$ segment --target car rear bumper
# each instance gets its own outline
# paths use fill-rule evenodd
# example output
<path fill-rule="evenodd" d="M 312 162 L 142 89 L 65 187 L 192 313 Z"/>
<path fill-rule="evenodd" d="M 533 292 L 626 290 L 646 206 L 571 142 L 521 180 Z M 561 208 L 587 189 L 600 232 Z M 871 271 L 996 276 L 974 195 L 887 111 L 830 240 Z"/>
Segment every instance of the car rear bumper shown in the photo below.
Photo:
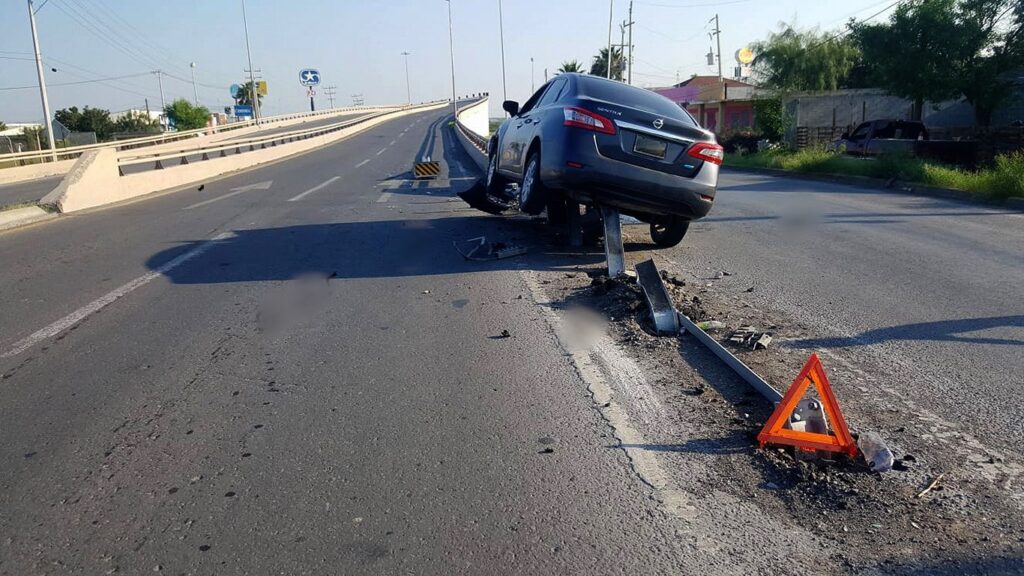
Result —
<path fill-rule="evenodd" d="M 603 204 L 628 213 L 677 216 L 690 220 L 702 218 L 710 211 L 717 188 L 719 166 L 705 162 L 694 177 L 690 178 L 657 171 L 602 156 L 599 152 L 593 135 L 582 131 L 567 139 L 563 147 L 542 149 L 541 177 L 546 187 L 564 190 L 577 201 Z"/>

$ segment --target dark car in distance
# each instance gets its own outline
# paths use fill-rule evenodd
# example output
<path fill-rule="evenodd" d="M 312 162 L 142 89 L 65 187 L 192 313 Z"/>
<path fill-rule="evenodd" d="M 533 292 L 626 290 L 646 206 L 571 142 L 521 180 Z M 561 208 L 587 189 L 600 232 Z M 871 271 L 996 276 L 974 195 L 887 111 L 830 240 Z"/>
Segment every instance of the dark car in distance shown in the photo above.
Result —
<path fill-rule="evenodd" d="M 691 221 L 704 217 L 712 207 L 724 152 L 712 133 L 700 127 L 686 110 L 654 92 L 607 79 L 579 74 L 561 74 L 544 85 L 521 106 L 512 100 L 502 103 L 510 117 L 504 121 L 488 143 L 487 194 L 503 197 L 508 183 L 518 183 L 520 210 L 534 215 L 559 202 L 570 201 L 591 205 L 605 205 L 650 224 L 651 237 L 658 246 L 674 246 L 682 240 Z"/>

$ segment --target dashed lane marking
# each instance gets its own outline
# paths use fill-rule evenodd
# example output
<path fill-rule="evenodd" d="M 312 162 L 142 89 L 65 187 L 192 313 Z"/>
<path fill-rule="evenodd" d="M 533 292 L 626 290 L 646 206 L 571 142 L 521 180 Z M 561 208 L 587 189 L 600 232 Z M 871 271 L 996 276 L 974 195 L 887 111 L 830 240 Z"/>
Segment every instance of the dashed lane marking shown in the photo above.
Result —
<path fill-rule="evenodd" d="M 370 162 L 370 159 L 366 159 L 358 164 L 354 167 L 358 168 Z"/>
<path fill-rule="evenodd" d="M 199 256 L 214 246 L 217 241 L 228 239 L 234 236 L 234 232 L 226 232 L 218 235 L 168 262 L 154 270 L 127 283 L 19 341 L 0 356 L 6 358 L 16 356 L 42 341 L 55 336 L 77 324 L 89 316 L 95 313 L 160 276 Z"/>
<path fill-rule="evenodd" d="M 193 204 L 185 207 L 184 206 L 183 210 L 188 210 L 200 207 L 225 199 L 244 193 L 249 190 L 237 190 L 220 196 Z"/>
<path fill-rule="evenodd" d="M 320 184 L 295 196 L 295 197 L 289 199 L 289 202 L 294 202 L 300 200 L 309 195 L 328 186 L 334 182 L 340 179 L 340 176 L 335 176 Z"/>
<path fill-rule="evenodd" d="M 386 151 L 386 147 L 384 148 L 383 148 L 376 153 L 377 156 L 381 155 L 382 153 Z"/>

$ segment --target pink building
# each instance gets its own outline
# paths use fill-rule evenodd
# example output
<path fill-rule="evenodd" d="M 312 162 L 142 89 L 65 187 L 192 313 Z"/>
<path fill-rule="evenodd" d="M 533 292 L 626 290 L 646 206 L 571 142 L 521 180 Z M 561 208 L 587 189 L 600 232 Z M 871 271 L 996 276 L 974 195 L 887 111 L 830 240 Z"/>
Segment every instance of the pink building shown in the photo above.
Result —
<path fill-rule="evenodd" d="M 671 87 L 655 88 L 651 90 L 681 105 L 696 118 L 700 125 L 718 134 L 752 129 L 754 124 L 753 102 L 755 86 L 735 79 L 720 79 L 716 76 L 694 76 L 689 79 Z"/>

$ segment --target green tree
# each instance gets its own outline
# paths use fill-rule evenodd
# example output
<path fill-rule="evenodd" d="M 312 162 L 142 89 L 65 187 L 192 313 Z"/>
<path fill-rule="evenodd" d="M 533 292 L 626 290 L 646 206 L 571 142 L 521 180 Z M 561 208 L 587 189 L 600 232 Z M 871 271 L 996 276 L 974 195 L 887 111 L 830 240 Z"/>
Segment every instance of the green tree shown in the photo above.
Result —
<path fill-rule="evenodd" d="M 6 124 L 2 121 L 0 121 L 0 131 L 3 131 L 7 129 L 7 128 Z"/>
<path fill-rule="evenodd" d="M 164 112 L 167 117 L 174 126 L 179 130 L 189 130 L 201 128 L 206 126 L 210 116 L 210 112 L 206 107 L 193 105 L 185 99 L 180 98 L 165 107 Z"/>
<path fill-rule="evenodd" d="M 601 77 L 607 77 L 608 65 L 608 48 L 602 48 L 594 58 L 590 70 L 590 74 Z M 613 46 L 611 59 L 612 63 L 611 70 L 611 78 L 617 80 L 622 80 L 623 64 L 624 64 L 621 51 Z"/>
<path fill-rule="evenodd" d="M 768 39 L 754 44 L 753 49 L 756 55 L 753 65 L 755 74 L 763 86 L 784 92 L 814 90 L 834 90 L 844 85 L 847 78 L 859 59 L 860 53 L 855 43 L 834 33 L 824 34 L 814 30 L 803 32 L 795 30 L 792 26 L 783 24 L 778 31 L 770 34 Z"/>
<path fill-rule="evenodd" d="M 583 73 L 584 71 L 583 66 L 578 60 L 575 59 L 567 61 L 564 61 L 559 68 L 556 73 Z"/>
<path fill-rule="evenodd" d="M 36 127 L 26 126 L 21 129 L 22 136 L 26 142 L 28 150 L 36 151 L 48 148 L 48 141 L 46 132 L 44 126 Z"/>
<path fill-rule="evenodd" d="M 869 66 L 869 78 L 892 94 L 914 100 L 914 119 L 921 119 L 924 101 L 940 101 L 964 96 L 975 108 L 977 122 L 988 124 L 992 113 L 1011 93 L 1006 73 L 1024 64 L 1021 27 L 1024 11 L 1019 0 L 919 0 L 900 4 L 887 22 L 874 24 L 852 24 L 851 29 Z"/>
<path fill-rule="evenodd" d="M 102 141 L 108 139 L 115 126 L 110 119 L 110 111 L 86 106 L 83 110 L 73 107 L 56 111 L 54 118 L 73 132 L 94 132 L 98 140 Z"/>
<path fill-rule="evenodd" d="M 253 105 L 253 96 L 254 92 L 252 82 L 246 82 L 240 85 L 241 88 L 236 99 L 236 103 L 240 105 Z M 262 95 L 257 96 L 261 106 L 264 98 Z"/>
<path fill-rule="evenodd" d="M 114 122 L 114 131 L 121 133 L 155 133 L 161 130 L 160 122 L 143 112 L 137 111 L 128 111 Z"/>
<path fill-rule="evenodd" d="M 755 124 L 755 128 L 761 132 L 767 140 L 776 141 L 781 141 L 785 133 L 789 119 L 786 114 L 782 103 L 780 99 L 762 99 L 753 101 L 753 108 Z"/>

